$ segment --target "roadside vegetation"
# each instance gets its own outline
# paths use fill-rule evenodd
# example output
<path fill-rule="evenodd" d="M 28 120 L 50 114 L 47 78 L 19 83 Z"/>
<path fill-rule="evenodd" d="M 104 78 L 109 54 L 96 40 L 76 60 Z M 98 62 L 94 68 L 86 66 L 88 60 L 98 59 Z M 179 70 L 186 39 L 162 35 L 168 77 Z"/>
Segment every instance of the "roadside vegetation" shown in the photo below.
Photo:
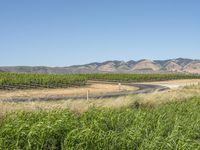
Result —
<path fill-rule="evenodd" d="M 78 113 L 82 113 L 87 111 L 91 108 L 115 108 L 128 107 L 131 105 L 136 104 L 143 107 L 147 107 L 152 108 L 169 103 L 179 101 L 183 101 L 187 99 L 191 99 L 193 97 L 200 97 L 200 86 L 198 85 L 188 84 L 187 86 L 181 87 L 160 92 L 147 93 L 132 95 L 124 96 L 116 98 L 106 98 L 94 99 L 90 98 L 89 100 L 82 99 L 72 100 L 74 99 L 64 100 L 36 101 L 28 102 L 30 101 L 22 102 L 14 102 L 1 101 L 0 104 L 0 110 L 1 108 L 0 114 L 4 114 L 8 112 L 14 112 L 18 110 L 33 111 L 43 110 L 66 109 Z M 18 90 L 14 91 L 9 91 L 9 93 L 16 92 L 18 92 Z M 19 97 L 20 93 L 19 95 L 14 94 L 14 95 Z M 35 94 L 39 96 L 39 92 Z M 28 92 L 28 90 L 24 91 L 22 92 Z M 8 91 L 4 91 L 3 90 L 2 95 L 3 93 Z M 58 93 L 60 89 L 58 89 L 57 92 Z M 31 93 L 26 93 L 29 94 Z"/>
<path fill-rule="evenodd" d="M 0 73 L 0 89 L 18 89 L 39 88 L 64 88 L 74 86 L 80 86 L 85 85 L 88 80 L 108 81 L 125 82 L 138 82 L 157 81 L 169 80 L 182 79 L 199 79 L 200 77 L 199 75 L 179 74 L 72 74 L 64 75 L 44 74 L 40 74 L 20 73 Z"/>
<path fill-rule="evenodd" d="M 0 126 L 0 147 L 2 150 L 11 149 L 85 149 L 147 149 L 181 149 L 185 150 L 192 149 L 200 149 L 200 97 L 194 97 L 181 102 L 175 102 L 153 108 L 141 106 L 135 103 L 126 107 L 115 109 L 92 108 L 81 114 L 64 109 L 58 109 L 47 111 L 19 111 L 8 114 L 1 119 Z"/>

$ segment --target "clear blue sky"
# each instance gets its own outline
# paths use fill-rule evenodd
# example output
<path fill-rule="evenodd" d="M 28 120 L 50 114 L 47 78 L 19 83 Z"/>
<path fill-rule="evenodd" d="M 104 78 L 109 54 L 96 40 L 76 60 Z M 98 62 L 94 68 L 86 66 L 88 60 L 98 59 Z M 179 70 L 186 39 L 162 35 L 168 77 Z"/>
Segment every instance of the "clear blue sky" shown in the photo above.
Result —
<path fill-rule="evenodd" d="M 19 65 L 66 66 L 77 64 L 83 64 L 91 62 L 101 62 L 107 60 L 136 60 L 145 58 L 148 59 L 164 59 L 180 57 L 200 59 L 200 0 L 0 0 L 0 66 Z"/>

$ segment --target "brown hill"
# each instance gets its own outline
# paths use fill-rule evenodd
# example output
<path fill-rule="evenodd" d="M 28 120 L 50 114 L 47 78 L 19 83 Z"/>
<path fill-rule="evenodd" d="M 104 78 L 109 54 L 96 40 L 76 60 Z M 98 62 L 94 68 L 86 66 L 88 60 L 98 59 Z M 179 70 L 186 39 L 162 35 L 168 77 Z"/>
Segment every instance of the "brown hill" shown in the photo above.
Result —
<path fill-rule="evenodd" d="M 22 72 L 43 73 L 60 74 L 81 73 L 157 73 L 161 72 L 168 73 L 172 72 L 185 73 L 191 73 L 200 74 L 200 60 L 196 60 L 179 58 L 178 59 L 162 60 L 148 60 L 144 59 L 139 61 L 134 61 L 132 60 L 127 62 L 121 61 L 108 61 L 101 63 L 92 63 L 83 65 L 79 65 L 66 67 L 42 67 L 44 66 L 34 67 L 21 66 L 11 67 L 0 67 L 0 71 L 9 72 Z"/>

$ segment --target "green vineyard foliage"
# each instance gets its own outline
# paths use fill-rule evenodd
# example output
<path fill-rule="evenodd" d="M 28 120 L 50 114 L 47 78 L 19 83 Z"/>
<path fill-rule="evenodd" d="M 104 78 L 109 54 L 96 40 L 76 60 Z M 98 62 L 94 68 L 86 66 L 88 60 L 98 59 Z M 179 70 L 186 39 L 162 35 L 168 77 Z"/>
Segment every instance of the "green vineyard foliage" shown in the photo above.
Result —
<path fill-rule="evenodd" d="M 166 80 L 181 79 L 191 79 L 200 78 L 200 76 L 198 75 L 186 74 L 65 74 L 61 75 L 49 74 L 42 74 L 22 73 L 0 73 L 0 88 L 2 89 L 11 88 L 32 88 L 43 87 L 47 88 L 56 87 L 63 87 L 78 86 L 85 85 L 85 83 L 89 80 L 109 81 L 124 82 L 137 82 L 158 81 Z"/>

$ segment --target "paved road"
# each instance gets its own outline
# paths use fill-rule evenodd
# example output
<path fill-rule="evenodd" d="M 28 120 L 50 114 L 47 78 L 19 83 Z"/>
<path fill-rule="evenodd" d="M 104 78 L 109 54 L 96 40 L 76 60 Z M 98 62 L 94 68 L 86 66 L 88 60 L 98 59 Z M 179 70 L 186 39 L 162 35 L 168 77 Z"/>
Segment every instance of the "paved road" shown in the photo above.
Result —
<path fill-rule="evenodd" d="M 106 98 L 117 97 L 129 95 L 134 94 L 147 93 L 151 93 L 157 91 L 163 91 L 169 89 L 168 87 L 157 85 L 148 84 L 144 84 L 122 83 L 122 85 L 127 85 L 139 88 L 137 90 L 129 91 L 123 91 L 110 93 L 100 94 L 93 95 L 89 95 L 89 98 L 92 99 Z M 10 99 L 0 100 L 0 101 L 13 102 L 25 102 L 42 101 L 53 101 L 58 100 L 79 99 L 85 99 L 88 97 L 84 96 L 47 96 L 49 97 L 27 98 L 18 98 Z M 119 84 L 115 82 L 113 82 L 91 81 L 87 83 L 90 84 L 99 83 L 108 84 Z"/>

